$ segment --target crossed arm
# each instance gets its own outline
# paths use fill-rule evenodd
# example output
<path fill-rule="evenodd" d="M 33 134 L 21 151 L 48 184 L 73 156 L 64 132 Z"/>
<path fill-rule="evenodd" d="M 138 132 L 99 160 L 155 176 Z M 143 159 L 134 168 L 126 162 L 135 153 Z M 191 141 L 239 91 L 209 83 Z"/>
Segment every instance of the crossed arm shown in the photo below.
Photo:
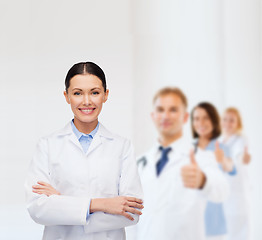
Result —
<path fill-rule="evenodd" d="M 89 211 L 89 213 L 99 212 L 99 211 L 111 214 L 120 215 L 124 216 L 128 219 L 133 221 L 134 219 L 129 213 L 140 215 L 143 213 L 137 209 L 143 209 L 142 200 L 134 197 L 118 196 L 119 197 L 105 198 L 101 198 L 91 199 Z M 59 191 L 58 191 L 49 184 L 45 182 L 41 181 L 37 181 L 38 184 L 32 186 L 32 192 L 39 194 L 43 194 L 49 197 L 49 196 L 54 195 L 61 195 Z"/>
<path fill-rule="evenodd" d="M 141 198 L 142 194 L 141 184 L 138 175 L 132 148 L 128 143 L 124 145 L 125 149 L 122 164 L 121 176 L 119 182 L 119 196 L 110 198 L 93 198 L 89 195 L 85 196 L 71 196 L 61 193 L 51 185 L 50 171 L 48 157 L 48 148 L 46 139 L 41 139 L 38 145 L 36 153 L 30 166 L 28 176 L 25 184 L 27 204 L 28 211 L 34 221 L 45 226 L 60 225 L 83 225 L 86 233 L 106 231 L 123 228 L 137 223 L 143 207 Z M 88 213 L 92 213 L 87 217 Z"/>

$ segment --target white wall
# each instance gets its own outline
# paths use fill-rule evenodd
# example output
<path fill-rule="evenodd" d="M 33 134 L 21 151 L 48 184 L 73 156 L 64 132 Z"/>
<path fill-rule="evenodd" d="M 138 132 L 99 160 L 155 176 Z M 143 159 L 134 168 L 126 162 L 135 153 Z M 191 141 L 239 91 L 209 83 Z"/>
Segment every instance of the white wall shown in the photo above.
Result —
<path fill-rule="evenodd" d="M 224 108 L 225 101 L 224 96 L 224 62 L 223 21 L 221 21 L 223 6 L 221 0 L 213 1 L 183 1 L 179 0 L 171 1 L 153 1 L 148 9 L 149 3 L 145 6 L 145 1 L 136 0 L 137 7 L 134 12 L 135 25 L 134 27 L 136 35 L 135 42 L 135 95 L 135 106 L 136 114 L 135 123 L 136 129 L 143 129 L 144 135 L 136 135 L 135 140 L 138 152 L 141 153 L 151 145 L 155 135 L 151 132 L 153 127 L 149 115 L 151 108 L 152 97 L 159 88 L 165 86 L 178 86 L 185 92 L 188 97 L 190 109 L 200 101 L 210 101 L 219 106 L 219 109 Z M 188 126 L 185 130 L 186 134 L 190 134 Z"/>

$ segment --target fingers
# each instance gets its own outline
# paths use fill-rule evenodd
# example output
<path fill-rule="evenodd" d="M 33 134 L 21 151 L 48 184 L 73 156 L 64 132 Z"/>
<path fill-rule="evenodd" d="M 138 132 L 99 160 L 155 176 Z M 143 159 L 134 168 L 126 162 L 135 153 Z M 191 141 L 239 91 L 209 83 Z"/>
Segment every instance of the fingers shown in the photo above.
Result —
<path fill-rule="evenodd" d="M 129 205 L 130 207 L 139 208 L 137 209 L 142 209 L 145 207 L 141 204 L 139 204 L 135 202 L 129 202 L 128 206 Z"/>
<path fill-rule="evenodd" d="M 132 207 L 126 207 L 125 210 L 127 212 L 139 215 L 142 215 L 142 212 Z"/>
<path fill-rule="evenodd" d="M 40 185 L 44 186 L 53 187 L 51 185 L 47 183 L 42 181 L 41 181 L 36 182 Z"/>
<path fill-rule="evenodd" d="M 192 165 L 187 165 L 181 168 L 181 175 L 184 187 L 191 188 L 199 188 L 204 185 L 205 179 L 205 178 L 202 172 L 198 166 L 196 165 L 194 165 L 190 164 Z"/>
<path fill-rule="evenodd" d="M 197 165 L 196 159 L 195 158 L 194 151 L 192 148 L 190 151 L 190 160 L 191 164 L 196 165 Z"/>
<path fill-rule="evenodd" d="M 244 151 L 243 160 L 244 164 L 249 164 L 251 160 L 251 156 L 248 152 L 248 148 L 249 147 L 245 146 Z"/>
<path fill-rule="evenodd" d="M 31 191 L 40 195 L 43 194 L 47 196 L 49 196 L 53 194 L 47 190 L 39 189 L 37 190 L 33 190 Z"/>
<path fill-rule="evenodd" d="M 135 219 L 131 216 L 131 215 L 126 212 L 122 212 L 124 213 L 120 214 L 132 221 Z"/>
<path fill-rule="evenodd" d="M 218 141 L 216 141 L 215 144 L 215 149 L 218 150 L 220 149 L 220 146 Z"/>
<path fill-rule="evenodd" d="M 140 204 L 144 203 L 143 202 L 142 200 L 134 197 L 126 197 L 127 200 L 131 202 L 136 202 Z"/>
<path fill-rule="evenodd" d="M 249 147 L 245 146 L 244 151 L 245 154 L 248 154 L 248 148 Z"/>
<path fill-rule="evenodd" d="M 197 184 L 196 181 L 186 181 L 182 184 L 184 184 L 184 187 L 189 188 L 197 188 Z"/>
<path fill-rule="evenodd" d="M 48 187 L 44 186 L 38 185 L 33 185 L 32 188 L 35 189 L 46 189 Z"/>
<path fill-rule="evenodd" d="M 188 173 L 195 173 L 197 171 L 198 167 L 197 166 L 187 165 L 185 166 L 183 166 L 181 170 L 181 173 L 186 175 Z"/>
<path fill-rule="evenodd" d="M 50 190 L 54 188 L 51 187 L 38 185 L 34 185 L 31 187 L 35 190 Z"/>
<path fill-rule="evenodd" d="M 48 196 L 55 194 L 56 195 L 60 195 L 60 192 L 59 192 L 55 189 L 49 184 L 41 181 L 37 181 L 38 185 L 33 185 L 32 188 L 32 192 L 39 194 L 44 194 Z"/>

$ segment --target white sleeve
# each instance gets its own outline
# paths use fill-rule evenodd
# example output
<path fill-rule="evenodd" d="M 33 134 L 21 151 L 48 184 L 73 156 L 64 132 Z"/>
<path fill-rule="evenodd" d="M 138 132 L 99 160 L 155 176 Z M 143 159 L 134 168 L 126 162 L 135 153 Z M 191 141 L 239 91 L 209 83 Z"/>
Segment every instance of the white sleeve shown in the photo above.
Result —
<path fill-rule="evenodd" d="M 87 223 L 86 218 L 87 212 L 89 208 L 90 199 L 88 197 L 82 198 L 69 196 L 57 195 L 53 195 L 49 197 L 45 195 L 40 195 L 32 192 L 32 185 L 36 185 L 38 181 L 43 181 L 51 184 L 50 177 L 47 139 L 42 138 L 39 142 L 34 156 L 32 161 L 30 165 L 29 172 L 25 184 L 26 196 L 27 208 L 32 219 L 36 222 L 47 226 L 50 225 L 83 225 Z"/>
<path fill-rule="evenodd" d="M 201 169 L 205 175 L 206 177 L 206 182 L 203 188 L 200 192 L 207 200 L 218 203 L 221 202 L 225 201 L 229 195 L 229 184 L 224 174 L 220 168 L 219 170 L 219 166 L 215 159 L 214 153 L 205 151 L 206 152 L 202 151 L 196 155 L 196 157 Z"/>
<path fill-rule="evenodd" d="M 141 199 L 143 198 L 143 196 L 141 184 L 137 169 L 136 161 L 135 158 L 133 148 L 129 141 L 125 141 L 123 152 L 124 152 L 122 163 L 122 167 L 121 174 L 119 182 L 119 196 L 128 196 L 135 197 Z M 123 216 L 119 215 L 114 215 L 101 212 L 97 212 L 92 214 L 91 213 L 85 228 L 85 232 L 87 233 L 105 231 L 119 229 L 136 224 L 139 219 L 139 215 L 128 213 L 135 219 L 132 221 Z"/>
<path fill-rule="evenodd" d="M 231 157 L 233 158 L 234 161 L 235 158 L 239 158 L 239 156 L 242 156 L 244 152 L 245 148 L 247 145 L 247 141 L 243 136 L 239 136 L 237 140 L 233 145 L 232 147 L 231 145 L 232 155 Z M 235 163 L 237 163 L 236 161 Z"/>

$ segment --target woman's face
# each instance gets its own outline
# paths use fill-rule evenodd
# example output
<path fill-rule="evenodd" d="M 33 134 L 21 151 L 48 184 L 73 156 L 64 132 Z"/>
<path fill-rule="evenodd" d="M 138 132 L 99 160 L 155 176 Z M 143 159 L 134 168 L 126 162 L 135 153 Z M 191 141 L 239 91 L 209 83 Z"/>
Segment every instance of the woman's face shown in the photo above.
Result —
<path fill-rule="evenodd" d="M 193 113 L 193 127 L 195 131 L 199 136 L 200 137 L 202 137 L 210 139 L 212 135 L 213 127 L 212 123 L 205 109 L 201 108 L 196 108 Z"/>
<path fill-rule="evenodd" d="M 222 129 L 224 133 L 230 135 L 235 134 L 238 130 L 238 119 L 236 115 L 237 114 L 235 114 L 231 112 L 226 112 L 228 113 L 225 113 L 222 119 Z"/>
<path fill-rule="evenodd" d="M 72 112 L 74 113 L 74 122 L 77 126 L 77 124 L 97 124 L 98 120 L 98 116 L 101 112 L 103 103 L 105 103 L 108 97 L 108 89 L 105 93 L 103 87 L 102 82 L 99 78 L 94 75 L 88 74 L 84 75 L 75 75 L 70 81 L 70 86 L 67 92 L 65 91 L 64 93 L 67 103 L 71 105 Z"/>

